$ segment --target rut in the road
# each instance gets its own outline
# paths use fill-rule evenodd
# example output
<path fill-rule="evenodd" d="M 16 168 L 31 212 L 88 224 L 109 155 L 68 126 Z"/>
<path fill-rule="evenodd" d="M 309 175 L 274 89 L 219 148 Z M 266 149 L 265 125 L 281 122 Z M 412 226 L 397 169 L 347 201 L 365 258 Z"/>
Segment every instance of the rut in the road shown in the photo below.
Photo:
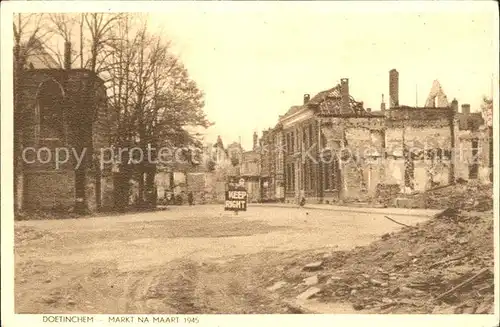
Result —
<path fill-rule="evenodd" d="M 136 273 L 125 283 L 124 293 L 123 298 L 127 300 L 127 305 L 124 311 L 128 313 L 196 313 L 200 312 L 200 308 L 196 307 L 194 294 L 196 285 L 197 275 L 196 263 L 188 261 L 175 260 L 171 262 L 167 265 L 152 271 Z"/>
<path fill-rule="evenodd" d="M 229 264 L 211 263 L 200 264 L 189 260 L 175 260 L 160 268 L 147 272 L 137 273 L 125 283 L 125 291 L 122 298 L 127 299 L 127 306 L 121 309 L 126 313 L 147 313 L 151 314 L 172 313 L 184 314 L 217 313 L 234 313 L 238 314 L 253 313 L 277 313 L 282 309 L 276 309 L 279 305 L 264 292 L 260 275 L 248 261 L 243 265 L 237 262 L 233 262 Z"/>

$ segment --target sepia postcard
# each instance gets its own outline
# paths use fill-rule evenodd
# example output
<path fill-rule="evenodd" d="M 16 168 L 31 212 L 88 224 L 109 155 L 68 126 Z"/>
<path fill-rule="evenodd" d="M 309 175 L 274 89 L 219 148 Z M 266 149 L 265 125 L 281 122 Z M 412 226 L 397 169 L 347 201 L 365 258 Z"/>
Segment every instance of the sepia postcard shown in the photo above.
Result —
<path fill-rule="evenodd" d="M 499 9 L 494 1 L 263 1 L 14 1 L 1 3 L 2 234 L 2 326 L 275 326 L 416 325 L 494 326 L 499 324 L 498 178 Z"/>

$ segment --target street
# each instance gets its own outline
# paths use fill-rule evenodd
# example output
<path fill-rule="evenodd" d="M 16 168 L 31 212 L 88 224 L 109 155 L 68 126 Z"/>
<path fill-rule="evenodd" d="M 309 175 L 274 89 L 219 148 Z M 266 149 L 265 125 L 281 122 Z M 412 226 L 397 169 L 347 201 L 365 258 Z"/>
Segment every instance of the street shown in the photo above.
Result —
<path fill-rule="evenodd" d="M 15 309 L 17 313 L 212 313 L 288 313 L 278 298 L 273 297 L 265 290 L 279 275 L 285 265 L 296 260 L 299 253 L 326 253 L 338 250 L 345 250 L 368 244 L 383 234 L 397 230 L 401 227 L 378 214 L 256 206 L 250 206 L 247 211 L 236 215 L 231 212 L 224 212 L 221 205 L 171 207 L 164 211 L 82 219 L 23 221 L 16 221 L 15 260 Z M 392 216 L 402 223 L 411 225 L 425 221 L 424 217 Z"/>

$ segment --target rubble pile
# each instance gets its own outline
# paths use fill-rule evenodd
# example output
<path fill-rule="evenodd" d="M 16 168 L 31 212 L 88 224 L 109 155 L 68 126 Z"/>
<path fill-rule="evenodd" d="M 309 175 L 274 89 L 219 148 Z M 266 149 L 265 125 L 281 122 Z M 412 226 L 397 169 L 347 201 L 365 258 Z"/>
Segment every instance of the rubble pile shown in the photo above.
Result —
<path fill-rule="evenodd" d="M 376 202 L 384 206 L 389 206 L 398 195 L 400 192 L 401 187 L 397 184 L 378 184 L 376 188 L 375 199 Z"/>
<path fill-rule="evenodd" d="M 491 185 L 481 183 L 472 180 L 466 183 L 459 183 L 438 189 L 429 191 L 415 196 L 417 197 L 415 198 L 422 197 L 426 208 L 437 209 L 450 207 L 463 210 L 472 211 L 488 211 L 493 209 L 493 189 Z"/>
<path fill-rule="evenodd" d="M 321 270 L 302 269 L 301 275 L 303 282 L 297 283 L 297 278 L 289 278 L 286 282 L 291 284 L 296 283 L 295 287 L 282 287 L 277 291 L 288 297 L 294 294 L 300 299 L 313 297 L 322 302 L 341 303 L 350 303 L 355 310 L 382 313 L 493 313 L 494 290 L 493 269 L 494 264 L 493 235 L 493 215 L 489 213 L 473 214 L 467 212 L 442 216 L 415 227 L 405 227 L 399 232 L 382 235 L 382 239 L 364 247 L 358 247 L 350 251 L 337 251 L 322 257 Z"/>
<path fill-rule="evenodd" d="M 488 211 L 493 209 L 493 190 L 491 184 L 483 184 L 475 180 L 470 180 L 443 186 L 420 193 L 415 193 L 411 195 L 401 193 L 399 185 L 395 184 L 378 184 L 373 203 L 378 206 L 389 207 L 395 206 L 395 200 L 398 198 L 410 200 L 406 207 L 413 208 L 441 209 L 451 207 L 458 209 L 470 211 Z"/>

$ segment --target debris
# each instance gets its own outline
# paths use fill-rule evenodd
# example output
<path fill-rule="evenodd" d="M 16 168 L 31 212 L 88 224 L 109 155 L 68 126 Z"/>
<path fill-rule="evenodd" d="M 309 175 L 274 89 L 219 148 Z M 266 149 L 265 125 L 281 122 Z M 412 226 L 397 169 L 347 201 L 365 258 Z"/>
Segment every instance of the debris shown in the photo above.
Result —
<path fill-rule="evenodd" d="M 327 283 L 332 283 L 340 281 L 344 280 L 343 279 L 342 277 L 335 276 L 331 276 L 328 281 Z"/>
<path fill-rule="evenodd" d="M 415 228 L 414 226 L 410 226 L 399 222 L 387 216 L 383 216 L 386 218 L 392 221 L 397 224 L 407 227 L 411 228 Z"/>
<path fill-rule="evenodd" d="M 300 302 L 294 301 L 284 301 L 283 303 L 291 313 L 300 314 L 314 314 L 318 312 L 313 312 L 309 310 L 299 303 Z"/>
<path fill-rule="evenodd" d="M 319 282 L 315 286 L 322 291 L 314 296 L 323 303 L 337 303 L 348 302 L 359 310 L 367 310 L 371 307 L 378 312 L 391 313 L 432 313 L 451 313 L 492 312 L 494 283 L 492 274 L 478 278 L 460 288 L 455 288 L 471 278 L 476 272 L 474 267 L 492 269 L 494 261 L 493 235 L 494 217 L 492 212 L 467 212 L 448 210 L 442 219 L 430 219 L 413 228 L 404 228 L 397 232 L 388 233 L 372 243 L 346 251 L 332 251 L 327 265 L 318 265 L 315 269 L 323 269 L 329 277 L 323 282 L 319 274 Z M 441 303 L 446 304 L 453 300 L 453 305 L 437 305 L 436 298 L 444 294 Z M 309 276 L 297 271 L 298 282 Z M 304 284 L 300 283 L 297 295 L 303 290 Z M 454 208 L 444 200 L 442 206 Z M 454 186 L 445 189 L 450 193 Z M 450 197 L 454 194 L 442 194 Z M 441 193 L 434 190 L 433 194 Z"/>
<path fill-rule="evenodd" d="M 424 293 L 423 291 L 416 289 L 414 289 L 409 287 L 401 286 L 403 287 L 399 287 L 398 290 L 397 294 L 401 296 L 410 297 L 412 297 L 416 295 Z"/>
<path fill-rule="evenodd" d="M 353 307 L 356 311 L 358 311 L 362 310 L 366 307 L 361 303 L 355 303 L 354 302 Z"/>
<path fill-rule="evenodd" d="M 383 303 L 380 307 L 380 309 L 386 309 L 393 306 L 397 305 L 397 302 L 394 302 L 390 301 L 392 302 Z"/>
<path fill-rule="evenodd" d="M 321 261 L 317 261 L 308 264 L 302 269 L 305 271 L 316 271 L 322 269 L 323 262 Z"/>
<path fill-rule="evenodd" d="M 480 288 L 479 287 L 478 292 L 483 293 L 491 291 L 491 293 L 494 289 L 494 284 L 492 283 L 488 285 Z"/>
<path fill-rule="evenodd" d="M 465 307 L 462 312 L 464 314 L 474 314 L 476 309 L 474 306 L 470 306 L 472 307 Z"/>
<path fill-rule="evenodd" d="M 56 297 L 52 296 L 44 296 L 40 299 L 45 303 L 48 304 L 52 304 L 56 302 L 57 302 L 57 301 Z"/>
<path fill-rule="evenodd" d="M 318 284 L 319 281 L 318 276 L 319 275 L 315 275 L 304 279 L 304 284 L 308 286 L 312 286 Z"/>
<path fill-rule="evenodd" d="M 471 284 L 476 280 L 486 276 L 491 273 L 489 268 L 485 268 L 470 278 L 463 282 L 437 297 L 435 300 L 438 301 L 445 298 L 460 289 Z"/>
<path fill-rule="evenodd" d="M 306 300 L 314 296 L 318 293 L 321 292 L 321 289 L 317 287 L 312 287 L 297 296 L 297 299 L 302 300 Z"/>
<path fill-rule="evenodd" d="M 455 314 L 455 307 L 447 305 L 442 305 L 444 306 L 437 306 L 433 309 L 432 314 Z"/>
<path fill-rule="evenodd" d="M 443 260 L 437 262 L 429 266 L 429 269 L 436 267 L 442 264 L 454 261 L 459 260 L 468 256 L 470 254 L 468 253 L 462 255 L 451 257 L 452 258 L 447 258 Z"/>
<path fill-rule="evenodd" d="M 285 286 L 286 284 L 287 286 L 287 283 L 283 281 L 279 281 L 281 282 L 277 282 L 273 285 L 267 288 L 267 290 L 272 292 L 276 291 L 281 288 Z"/>
<path fill-rule="evenodd" d="M 457 215 L 458 214 L 458 210 L 454 208 L 448 208 L 442 211 L 442 212 L 435 215 L 434 218 L 439 219 L 439 218 L 448 217 L 453 217 Z"/>
<path fill-rule="evenodd" d="M 475 313 L 478 314 L 486 314 L 490 312 L 492 310 L 493 306 L 493 300 L 491 299 L 487 299 L 481 303 L 476 309 Z"/>

